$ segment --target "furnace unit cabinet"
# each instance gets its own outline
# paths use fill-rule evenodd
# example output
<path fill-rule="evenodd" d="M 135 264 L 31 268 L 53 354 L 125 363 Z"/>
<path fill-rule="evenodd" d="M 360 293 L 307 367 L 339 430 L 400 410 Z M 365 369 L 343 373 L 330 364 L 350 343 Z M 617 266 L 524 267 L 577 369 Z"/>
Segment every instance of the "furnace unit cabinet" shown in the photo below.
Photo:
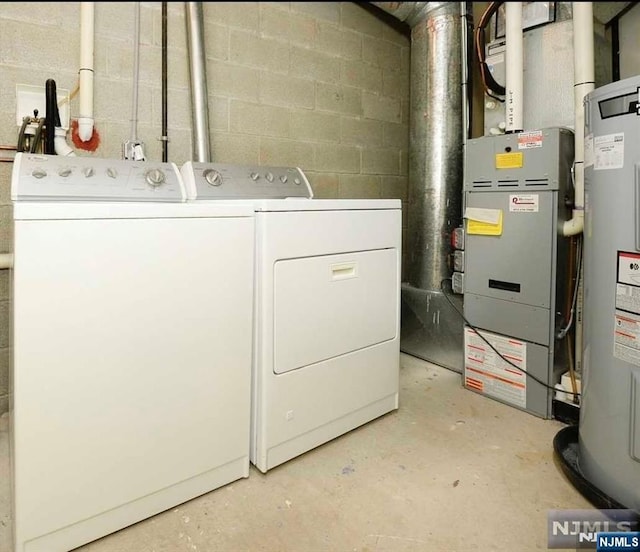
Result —
<path fill-rule="evenodd" d="M 466 176 L 464 185 L 466 242 L 465 250 L 464 314 L 468 324 L 464 330 L 464 384 L 467 388 L 544 418 L 551 418 L 553 391 L 526 375 L 525 371 L 550 387 L 559 382 L 567 345 L 554 339 L 563 322 L 561 315 L 567 286 L 566 278 L 568 239 L 558 234 L 562 224 L 568 217 L 573 196 L 571 173 L 574 140 L 572 131 L 561 127 L 540 130 L 474 139 L 468 142 L 466 154 Z M 477 328 L 493 347 L 514 364 L 506 363 L 471 327 Z"/>

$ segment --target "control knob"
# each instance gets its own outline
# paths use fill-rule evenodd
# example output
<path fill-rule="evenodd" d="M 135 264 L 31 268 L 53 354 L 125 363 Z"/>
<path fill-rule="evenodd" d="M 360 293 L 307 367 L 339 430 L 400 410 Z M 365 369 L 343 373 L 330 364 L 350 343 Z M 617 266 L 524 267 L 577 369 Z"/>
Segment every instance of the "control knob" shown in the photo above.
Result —
<path fill-rule="evenodd" d="M 37 168 L 32 171 L 32 176 L 34 176 L 36 178 L 40 179 L 46 176 L 47 176 L 47 172 L 43 169 L 39 168 Z"/>
<path fill-rule="evenodd" d="M 216 187 L 221 185 L 223 180 L 221 174 L 217 171 L 213 169 L 208 169 L 204 171 L 203 175 L 208 184 L 212 186 L 216 186 Z"/>
<path fill-rule="evenodd" d="M 93 167 L 85 167 L 82 171 L 85 177 L 89 178 L 90 177 L 94 176 L 95 172 Z"/>
<path fill-rule="evenodd" d="M 250 178 L 254 181 L 257 181 L 260 177 L 260 176 L 257 172 L 253 172 L 250 174 Z"/>
<path fill-rule="evenodd" d="M 111 178 L 116 178 L 118 173 L 117 174 L 117 170 L 111 167 L 110 167 L 106 169 L 106 174 Z"/>
<path fill-rule="evenodd" d="M 166 179 L 165 175 L 163 171 L 159 169 L 149 169 L 145 174 L 145 180 L 147 184 L 155 188 L 160 186 L 164 183 Z"/>
<path fill-rule="evenodd" d="M 58 175 L 62 177 L 68 177 L 72 172 L 72 170 L 71 169 L 67 167 L 62 167 L 64 168 L 60 168 L 58 172 Z"/>
<path fill-rule="evenodd" d="M 266 176 L 266 178 L 269 182 L 273 182 L 274 178 L 273 174 L 271 172 L 267 172 L 265 176 Z"/>

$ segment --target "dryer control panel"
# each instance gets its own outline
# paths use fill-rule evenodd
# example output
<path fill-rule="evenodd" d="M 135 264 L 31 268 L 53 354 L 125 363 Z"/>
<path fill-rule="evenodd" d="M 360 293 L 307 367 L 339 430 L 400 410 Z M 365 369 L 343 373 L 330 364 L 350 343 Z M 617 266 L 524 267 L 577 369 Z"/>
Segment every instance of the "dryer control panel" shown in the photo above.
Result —
<path fill-rule="evenodd" d="M 295 198 L 313 198 L 313 193 L 310 185 L 301 168 L 289 167 L 249 166 L 215 163 L 202 163 L 189 161 L 183 165 L 181 171 L 188 199 L 272 199 Z"/>
<path fill-rule="evenodd" d="M 18 153 L 14 162 L 11 194 L 12 200 L 31 201 L 126 201 L 183 202 L 186 196 L 180 174 L 175 164 L 169 163 L 140 162 L 89 157 L 65 157 L 53 155 Z"/>

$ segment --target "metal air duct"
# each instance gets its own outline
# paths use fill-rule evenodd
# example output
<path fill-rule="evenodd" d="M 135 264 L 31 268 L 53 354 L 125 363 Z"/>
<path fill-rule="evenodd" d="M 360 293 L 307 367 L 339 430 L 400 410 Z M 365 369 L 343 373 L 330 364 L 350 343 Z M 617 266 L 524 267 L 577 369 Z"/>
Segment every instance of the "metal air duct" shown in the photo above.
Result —
<path fill-rule="evenodd" d="M 409 187 L 406 283 L 402 287 L 402 326 L 401 347 L 402 351 L 457 371 L 462 371 L 462 320 L 441 292 L 441 281 L 452 276 L 449 262 L 451 251 L 450 234 L 462 221 L 463 143 L 463 31 L 462 16 L 465 12 L 460 2 L 372 2 L 375 6 L 411 25 L 411 108 L 409 154 Z M 453 303 L 461 304 L 460 298 L 456 296 Z"/>
<path fill-rule="evenodd" d="M 203 8 L 201 2 L 185 2 L 185 16 L 191 87 L 192 110 L 193 146 L 193 160 L 200 162 L 210 162 L 209 118 L 208 113 L 208 98 L 206 72 L 206 61 L 204 39 Z"/>

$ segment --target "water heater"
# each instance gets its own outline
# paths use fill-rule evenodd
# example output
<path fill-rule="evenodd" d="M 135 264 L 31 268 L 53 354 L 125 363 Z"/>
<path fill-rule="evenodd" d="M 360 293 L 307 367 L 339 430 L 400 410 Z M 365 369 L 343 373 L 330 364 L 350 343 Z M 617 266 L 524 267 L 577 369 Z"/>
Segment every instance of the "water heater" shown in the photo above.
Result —
<path fill-rule="evenodd" d="M 585 182 L 583 386 L 578 439 L 580 472 L 595 486 L 619 503 L 629 508 L 640 510 L 640 146 L 640 76 L 602 86 L 591 93 L 585 98 Z"/>

